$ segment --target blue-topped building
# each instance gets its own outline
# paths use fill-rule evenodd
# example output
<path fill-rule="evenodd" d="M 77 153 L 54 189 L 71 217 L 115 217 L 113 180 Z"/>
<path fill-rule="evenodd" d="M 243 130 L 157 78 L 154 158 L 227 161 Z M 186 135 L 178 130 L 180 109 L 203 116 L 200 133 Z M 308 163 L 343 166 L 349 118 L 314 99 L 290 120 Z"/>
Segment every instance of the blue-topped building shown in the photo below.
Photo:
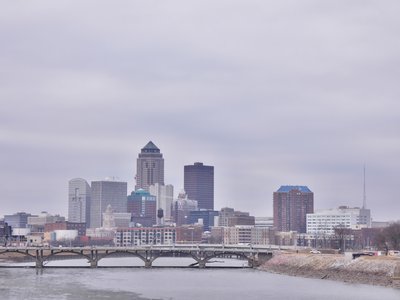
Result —
<path fill-rule="evenodd" d="M 301 192 L 308 193 L 312 193 L 310 189 L 306 186 L 297 186 L 285 185 L 280 187 L 277 192 L 289 192 L 293 190 L 297 190 Z"/>
<path fill-rule="evenodd" d="M 275 230 L 284 232 L 295 231 L 301 233 L 306 233 L 306 215 L 309 213 L 314 213 L 314 203 L 313 192 L 306 186 L 286 185 L 280 187 L 277 191 L 273 193 L 273 204 L 274 224 Z"/>

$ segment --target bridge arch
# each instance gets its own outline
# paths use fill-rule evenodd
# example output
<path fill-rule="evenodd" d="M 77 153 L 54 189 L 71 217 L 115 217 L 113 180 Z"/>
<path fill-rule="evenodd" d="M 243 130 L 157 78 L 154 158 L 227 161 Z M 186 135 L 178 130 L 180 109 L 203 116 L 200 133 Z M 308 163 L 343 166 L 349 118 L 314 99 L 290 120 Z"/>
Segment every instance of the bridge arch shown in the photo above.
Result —
<path fill-rule="evenodd" d="M 10 253 L 14 253 L 22 255 L 28 257 L 32 259 L 32 261 L 35 261 L 36 259 L 36 253 L 34 254 L 29 253 L 29 251 L 27 250 L 15 250 L 11 251 L 7 250 L 2 250 L 1 252 L 0 250 L 0 255 Z"/>
<path fill-rule="evenodd" d="M 115 250 L 111 250 L 113 251 L 108 251 L 105 253 L 99 254 L 98 257 L 98 261 L 99 261 L 104 258 L 115 256 L 120 256 L 127 257 L 131 256 L 132 257 L 137 257 L 141 259 L 141 260 L 145 262 L 147 258 L 136 251 L 122 250 L 124 251 Z"/>
<path fill-rule="evenodd" d="M 70 254 L 74 255 L 79 256 L 88 260 L 89 264 L 91 262 L 92 258 L 91 256 L 80 251 L 68 250 L 53 250 L 50 254 L 46 255 L 43 255 L 43 263 L 52 261 L 56 256 L 60 256 L 63 254 Z"/>
<path fill-rule="evenodd" d="M 205 268 L 207 263 L 212 259 L 215 258 L 227 258 L 227 256 L 231 256 L 230 258 L 234 257 L 238 259 L 242 258 L 243 259 L 248 261 L 250 266 L 251 261 L 254 259 L 252 255 L 251 254 L 247 255 L 245 253 L 239 252 L 230 251 L 216 252 L 207 252 L 199 251 L 195 252 L 195 251 L 190 253 L 193 258 L 198 264 L 200 268 Z"/>

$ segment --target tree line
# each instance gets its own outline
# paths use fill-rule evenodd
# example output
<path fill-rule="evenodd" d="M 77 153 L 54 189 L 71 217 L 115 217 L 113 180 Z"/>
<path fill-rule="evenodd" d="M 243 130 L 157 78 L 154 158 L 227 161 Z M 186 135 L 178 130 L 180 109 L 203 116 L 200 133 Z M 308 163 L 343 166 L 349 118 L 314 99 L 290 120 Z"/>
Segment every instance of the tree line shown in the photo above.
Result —
<path fill-rule="evenodd" d="M 399 222 L 391 224 L 387 227 L 383 228 L 381 232 L 376 235 L 375 241 L 376 245 L 379 249 L 383 250 L 387 253 L 391 250 L 400 250 L 400 222 Z"/>

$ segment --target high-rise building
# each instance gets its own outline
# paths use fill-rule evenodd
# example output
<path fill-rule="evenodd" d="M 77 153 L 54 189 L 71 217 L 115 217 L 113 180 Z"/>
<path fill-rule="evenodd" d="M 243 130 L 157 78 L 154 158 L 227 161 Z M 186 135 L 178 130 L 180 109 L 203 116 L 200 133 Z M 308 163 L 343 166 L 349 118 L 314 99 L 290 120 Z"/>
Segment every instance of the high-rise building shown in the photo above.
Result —
<path fill-rule="evenodd" d="M 90 218 L 90 228 L 99 228 L 102 226 L 102 222 L 103 214 L 106 210 L 109 204 L 113 208 L 113 212 L 122 213 L 126 212 L 127 206 L 127 183 L 125 182 L 112 181 L 106 180 L 108 181 L 93 181 L 91 184 L 91 195 Z"/>
<path fill-rule="evenodd" d="M 137 166 L 136 183 L 135 190 L 142 189 L 149 191 L 149 186 L 158 182 L 160 185 L 164 185 L 164 161 L 162 153 L 160 153 L 160 149 L 151 141 L 143 148 L 142 148 L 137 160 Z"/>
<path fill-rule="evenodd" d="M 214 166 L 207 166 L 200 162 L 197 162 L 192 165 L 188 165 L 184 166 L 184 187 L 189 199 L 197 200 L 199 209 L 205 209 L 214 210 Z"/>
<path fill-rule="evenodd" d="M 78 178 L 69 180 L 68 213 L 68 221 L 76 223 L 86 223 L 88 227 L 90 223 L 90 210 L 91 190 L 90 185 L 84 179 Z"/>
<path fill-rule="evenodd" d="M 156 206 L 156 196 L 150 195 L 151 194 L 143 189 L 138 190 L 133 192 L 128 196 L 127 203 L 127 210 L 132 216 L 132 223 L 139 224 L 142 226 L 148 226 L 150 227 L 156 224 L 157 211 Z"/>
<path fill-rule="evenodd" d="M 193 211 L 197 211 L 198 209 L 198 204 L 196 200 L 194 200 L 188 199 L 188 195 L 186 194 L 184 190 L 179 193 L 179 194 L 177 199 L 173 201 L 172 213 L 173 219 L 177 226 L 180 226 L 184 224 L 189 224 L 190 222 L 190 212 Z"/>
<path fill-rule="evenodd" d="M 171 222 L 171 208 L 173 200 L 173 185 L 162 185 L 158 183 L 154 184 L 149 187 L 149 191 L 151 195 L 156 196 L 157 202 L 157 211 L 162 208 L 163 214 L 163 219 L 164 223 L 168 223 Z"/>
<path fill-rule="evenodd" d="M 277 191 L 273 193 L 273 204 L 274 226 L 277 231 L 289 232 L 290 231 L 296 231 L 300 233 L 306 233 L 306 215 L 314 212 L 313 193 L 307 186 L 281 186 Z"/>

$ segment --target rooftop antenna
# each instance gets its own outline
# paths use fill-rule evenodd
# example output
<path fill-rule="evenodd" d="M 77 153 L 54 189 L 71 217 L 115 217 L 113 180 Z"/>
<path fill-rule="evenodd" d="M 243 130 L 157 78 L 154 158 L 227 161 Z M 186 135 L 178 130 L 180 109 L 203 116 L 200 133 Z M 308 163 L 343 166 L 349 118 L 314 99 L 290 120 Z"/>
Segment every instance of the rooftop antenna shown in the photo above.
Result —
<path fill-rule="evenodd" d="M 363 176 L 364 174 L 363 179 L 363 204 L 362 208 L 365 209 L 367 208 L 366 201 L 366 179 L 365 181 L 366 177 L 366 170 L 365 165 L 364 163 Z"/>

